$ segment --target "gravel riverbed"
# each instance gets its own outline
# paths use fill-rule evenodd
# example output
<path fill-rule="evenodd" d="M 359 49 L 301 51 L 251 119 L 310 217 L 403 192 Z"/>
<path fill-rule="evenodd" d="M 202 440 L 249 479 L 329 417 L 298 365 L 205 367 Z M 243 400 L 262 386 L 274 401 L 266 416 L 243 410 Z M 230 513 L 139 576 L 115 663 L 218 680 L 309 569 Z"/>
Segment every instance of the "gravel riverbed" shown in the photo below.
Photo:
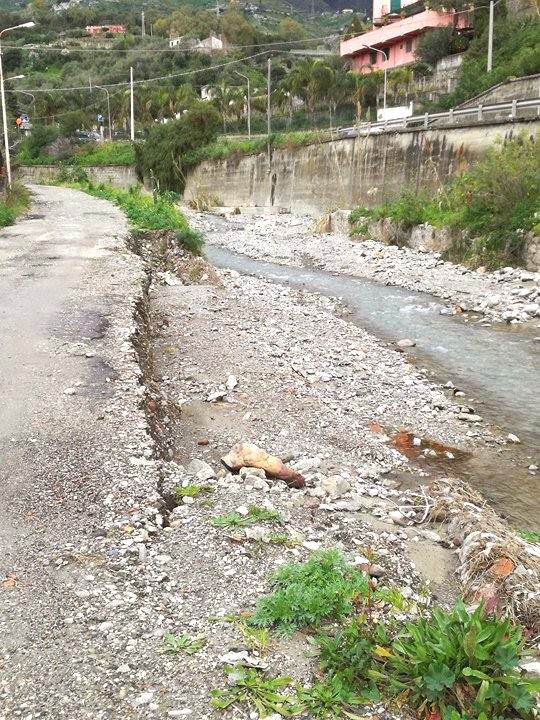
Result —
<path fill-rule="evenodd" d="M 287 214 L 266 213 L 261 207 L 255 215 L 253 209 L 246 209 L 246 214 L 235 215 L 226 212 L 226 221 L 214 215 L 197 213 L 187 210 L 191 223 L 203 231 L 210 242 L 249 256 L 287 265 L 312 267 L 351 276 L 372 279 L 383 284 L 396 285 L 412 290 L 429 293 L 445 301 L 447 308 L 443 311 L 449 314 L 473 311 L 481 314 L 491 321 L 514 323 L 528 322 L 540 328 L 540 273 L 532 273 L 519 268 L 508 267 L 492 272 L 481 269 L 475 270 L 442 260 L 440 254 L 386 245 L 373 241 L 356 241 L 343 234 L 314 234 L 315 221 L 312 217 Z"/>

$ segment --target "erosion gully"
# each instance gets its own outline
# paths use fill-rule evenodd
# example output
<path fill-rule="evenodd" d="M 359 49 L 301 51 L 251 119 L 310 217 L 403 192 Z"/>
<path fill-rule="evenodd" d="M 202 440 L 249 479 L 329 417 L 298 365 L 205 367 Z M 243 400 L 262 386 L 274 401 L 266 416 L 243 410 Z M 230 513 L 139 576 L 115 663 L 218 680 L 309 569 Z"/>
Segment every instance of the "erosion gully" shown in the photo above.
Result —
<path fill-rule="evenodd" d="M 499 453 L 494 449 L 480 451 L 446 469 L 447 474 L 458 475 L 483 492 L 484 496 L 517 527 L 537 529 L 540 524 L 538 504 L 539 475 L 529 472 L 528 466 L 536 462 L 540 436 L 540 378 L 539 367 L 540 343 L 535 342 L 533 333 L 523 328 L 484 327 L 478 324 L 467 324 L 456 318 L 439 314 L 443 306 L 438 299 L 427 294 L 382 285 L 375 282 L 309 268 L 290 267 L 256 259 L 207 243 L 205 249 L 208 260 L 218 267 L 231 269 L 278 283 L 342 299 L 351 311 L 345 318 L 384 340 L 393 341 L 406 337 L 416 340 L 416 347 L 407 352 L 415 363 L 433 371 L 437 380 L 444 383 L 450 380 L 467 394 L 467 404 L 473 404 L 477 412 L 506 435 L 509 431 L 521 439 L 523 445 L 512 447 L 507 446 Z"/>

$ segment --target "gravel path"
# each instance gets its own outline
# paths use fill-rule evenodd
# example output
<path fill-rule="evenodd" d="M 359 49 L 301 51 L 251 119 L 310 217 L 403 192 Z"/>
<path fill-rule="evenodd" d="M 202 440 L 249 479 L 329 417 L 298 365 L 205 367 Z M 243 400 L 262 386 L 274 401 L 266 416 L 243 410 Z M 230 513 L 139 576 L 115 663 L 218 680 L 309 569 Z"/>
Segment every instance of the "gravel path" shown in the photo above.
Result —
<path fill-rule="evenodd" d="M 212 215 L 203 215 L 187 210 L 191 223 L 203 230 L 210 242 L 250 256 L 288 265 L 313 267 L 353 276 L 373 279 L 382 284 L 396 285 L 409 289 L 428 293 L 447 301 L 447 313 L 474 311 L 482 313 L 490 320 L 516 323 L 528 321 L 540 328 L 540 274 L 508 267 L 496 272 L 474 270 L 442 260 L 439 254 L 389 246 L 373 241 L 357 242 L 344 235 L 330 234 L 314 234 L 314 218 L 284 214 L 264 214 L 263 208 L 253 217 L 247 208 L 245 215 L 227 215 L 227 221 Z"/>

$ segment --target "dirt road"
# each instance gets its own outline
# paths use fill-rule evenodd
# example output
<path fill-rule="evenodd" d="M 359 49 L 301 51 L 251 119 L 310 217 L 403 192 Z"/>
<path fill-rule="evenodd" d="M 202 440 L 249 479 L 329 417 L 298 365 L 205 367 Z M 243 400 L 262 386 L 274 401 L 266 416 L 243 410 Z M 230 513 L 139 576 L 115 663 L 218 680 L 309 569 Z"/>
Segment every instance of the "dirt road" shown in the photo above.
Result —
<path fill-rule="evenodd" d="M 109 204 L 72 190 L 33 187 L 34 203 L 30 214 L 0 234 L 0 388 L 0 442 L 2 486 L 0 496 L 0 718 L 22 709 L 56 718 L 64 717 L 64 708 L 85 697 L 84 686 L 92 677 L 76 681 L 74 673 L 84 667 L 84 640 L 74 639 L 65 620 L 70 610 L 77 611 L 75 590 L 90 559 L 69 557 L 70 542 L 77 551 L 100 530 L 104 512 L 97 512 L 103 496 L 128 461 L 126 450 L 111 438 L 118 428 L 114 404 L 118 388 L 124 386 L 126 397 L 137 388 L 131 350 L 121 349 L 132 325 L 132 300 L 141 274 L 139 260 L 125 249 L 126 225 L 122 214 Z"/>

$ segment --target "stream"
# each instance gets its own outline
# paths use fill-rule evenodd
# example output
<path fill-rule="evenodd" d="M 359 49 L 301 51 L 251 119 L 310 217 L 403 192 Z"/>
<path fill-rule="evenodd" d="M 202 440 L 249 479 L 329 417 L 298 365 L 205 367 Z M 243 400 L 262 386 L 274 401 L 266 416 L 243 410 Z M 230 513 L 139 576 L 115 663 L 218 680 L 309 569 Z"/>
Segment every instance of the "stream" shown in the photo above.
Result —
<path fill-rule="evenodd" d="M 540 344 L 528 330 L 523 328 L 489 327 L 466 323 L 455 317 L 439 314 L 444 306 L 438 299 L 426 294 L 316 269 L 286 266 L 256 259 L 207 243 L 205 249 L 208 260 L 218 267 L 227 268 L 275 282 L 329 296 L 342 298 L 351 312 L 344 319 L 365 329 L 383 340 L 394 341 L 409 337 L 418 345 L 407 352 L 416 364 L 425 366 L 434 371 L 438 381 L 444 383 L 450 380 L 472 398 L 475 411 L 501 430 L 503 434 L 513 433 L 521 439 L 522 445 L 513 447 L 495 458 L 492 450 L 487 457 L 483 451 L 451 471 L 483 492 L 488 500 L 517 526 L 538 529 L 540 522 L 538 503 L 539 475 L 528 472 L 528 465 L 538 462 L 537 452 L 540 445 Z"/>

